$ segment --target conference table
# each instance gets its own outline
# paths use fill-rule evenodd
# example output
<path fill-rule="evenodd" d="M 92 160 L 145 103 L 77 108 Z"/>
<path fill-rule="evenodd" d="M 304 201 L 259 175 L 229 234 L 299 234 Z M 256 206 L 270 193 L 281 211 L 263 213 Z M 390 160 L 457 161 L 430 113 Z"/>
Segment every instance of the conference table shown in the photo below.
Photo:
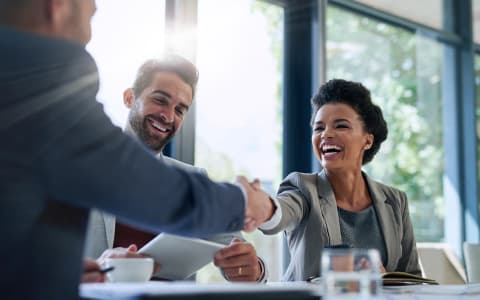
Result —
<path fill-rule="evenodd" d="M 322 286 L 317 284 L 298 282 L 271 283 L 265 284 L 243 283 L 199 284 L 188 282 L 165 282 L 151 281 L 143 283 L 99 283 L 81 284 L 79 288 L 81 299 L 110 300 L 114 299 L 127 300 L 151 300 L 155 299 L 164 300 L 198 300 L 217 300 L 223 299 L 230 300 L 317 300 L 322 299 Z M 463 300 L 480 299 L 480 284 L 470 284 L 466 285 L 423 285 L 392 287 L 383 287 L 381 297 L 374 299 L 395 300 L 451 300 L 458 299 Z M 358 296 L 355 300 L 362 300 Z"/>

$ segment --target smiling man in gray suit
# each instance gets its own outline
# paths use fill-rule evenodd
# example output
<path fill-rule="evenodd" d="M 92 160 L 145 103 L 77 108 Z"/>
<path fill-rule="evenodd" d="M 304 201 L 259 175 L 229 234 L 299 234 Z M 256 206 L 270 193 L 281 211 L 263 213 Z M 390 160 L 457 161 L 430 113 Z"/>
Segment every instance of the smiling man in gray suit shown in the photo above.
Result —
<path fill-rule="evenodd" d="M 124 104 L 130 109 L 125 132 L 143 142 L 156 153 L 158 159 L 192 172 L 206 172 L 203 170 L 162 155 L 162 151 L 166 144 L 171 140 L 181 127 L 194 98 L 198 76 L 197 69 L 193 64 L 181 57 L 174 55 L 168 55 L 159 60 L 148 60 L 139 69 L 133 87 L 127 89 L 124 93 Z M 92 258 L 99 257 L 99 262 L 103 262 L 105 258 L 114 257 L 143 257 L 137 251 L 157 234 L 138 229 L 118 221 L 110 214 L 95 211 L 91 213 L 87 238 L 85 256 Z M 244 242 L 240 231 L 232 234 L 223 234 L 212 236 L 209 240 L 228 245 L 216 254 L 215 263 L 229 281 L 263 281 L 265 277 L 265 266 L 262 260 L 257 257 L 255 249 L 250 243 Z M 85 274 L 89 281 L 101 281 L 105 278 L 98 272 L 91 274 Z"/>
<path fill-rule="evenodd" d="M 205 175 L 186 171 L 159 161 L 145 146 L 124 134 L 121 129 L 113 125 L 96 99 L 98 88 L 98 73 L 94 61 L 84 48 L 90 37 L 90 20 L 95 10 L 95 0 L 0 0 L 0 110 L 0 236 L 2 264 L 3 275 L 0 285 L 2 299 L 74 299 L 78 297 L 78 284 L 83 271 L 82 262 L 86 227 L 90 208 L 97 208 L 113 214 L 144 229 L 196 236 L 247 229 L 252 230 L 271 215 L 272 204 L 267 194 L 250 186 L 245 178 L 239 178 L 240 187 L 231 184 L 211 182 Z"/>

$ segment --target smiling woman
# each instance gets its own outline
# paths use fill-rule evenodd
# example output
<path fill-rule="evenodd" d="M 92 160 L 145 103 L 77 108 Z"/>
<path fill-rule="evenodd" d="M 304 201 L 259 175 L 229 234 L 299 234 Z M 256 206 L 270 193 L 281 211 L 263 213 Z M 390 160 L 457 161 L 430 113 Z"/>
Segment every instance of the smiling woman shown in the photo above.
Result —
<path fill-rule="evenodd" d="M 383 114 L 378 106 L 372 105 L 369 91 L 359 83 L 354 83 L 343 80 L 332 80 L 323 86 L 319 93 L 313 97 L 312 102 L 313 111 L 312 120 L 313 132 L 312 141 L 318 160 L 323 161 L 314 142 L 329 141 L 329 137 L 325 138 L 319 133 L 325 133 L 327 127 L 322 118 L 332 121 L 331 129 L 339 129 L 339 133 L 346 132 L 355 135 L 364 135 L 365 140 L 358 151 L 360 160 L 357 165 L 362 165 L 371 161 L 380 148 L 380 145 L 386 140 L 388 132 L 387 125 L 383 118 Z M 346 116 L 346 118 L 335 118 L 338 116 Z M 329 106 L 325 108 L 327 104 L 336 106 Z M 329 114 L 334 112 L 334 116 Z"/>
<path fill-rule="evenodd" d="M 322 166 L 327 169 L 335 169 L 335 165 L 342 168 L 344 163 L 352 163 L 354 167 L 361 166 L 364 159 L 364 152 L 372 147 L 373 141 L 373 135 L 365 131 L 363 122 L 358 118 L 357 114 L 353 108 L 347 104 L 339 103 L 329 103 L 324 105 L 321 109 L 318 109 L 315 115 L 312 139 L 313 150 Z"/>
<path fill-rule="evenodd" d="M 374 248 L 380 252 L 383 266 L 381 270 L 409 272 L 420 276 L 420 271 L 413 232 L 408 211 L 408 205 L 405 193 L 372 180 L 362 170 L 362 166 L 372 160 L 387 136 L 387 126 L 380 108 L 371 101 L 370 92 L 359 83 L 335 79 L 324 84 L 312 99 L 313 119 L 312 147 L 323 168 L 320 173 L 309 174 L 293 172 L 282 182 L 277 197 L 279 206 L 273 218 L 260 227 L 265 234 L 273 234 L 285 230 L 288 240 L 291 262 L 284 276 L 286 280 L 306 280 L 312 276 L 319 276 L 321 249 L 328 246 L 344 244 L 354 248 Z"/>
<path fill-rule="evenodd" d="M 329 5 L 327 12 L 327 78 L 342 78 L 361 82 L 372 92 L 372 98 L 382 109 L 384 117 L 389 126 L 389 138 L 382 145 L 382 149 L 371 163 L 363 167 L 369 175 L 398 188 L 407 193 L 409 197 L 409 205 L 416 238 L 421 242 L 437 242 L 447 240 L 451 243 L 462 235 L 456 232 L 456 212 L 446 218 L 445 211 L 455 209 L 456 205 L 455 196 L 449 194 L 452 175 L 448 174 L 447 165 L 449 151 L 444 146 L 443 142 L 449 140 L 447 127 L 454 123 L 447 121 L 447 116 L 455 115 L 446 106 L 448 96 L 447 87 L 451 80 L 444 80 L 445 68 L 444 51 L 442 43 L 374 19 Z M 420 5 L 427 7 L 434 1 L 422 1 Z M 402 1 L 403 9 L 414 1 Z M 381 2 L 387 4 L 393 1 L 382 1 L 370 0 L 361 2 Z M 449 236 L 456 236 L 451 241 Z M 389 7 L 395 8 L 396 4 Z"/>

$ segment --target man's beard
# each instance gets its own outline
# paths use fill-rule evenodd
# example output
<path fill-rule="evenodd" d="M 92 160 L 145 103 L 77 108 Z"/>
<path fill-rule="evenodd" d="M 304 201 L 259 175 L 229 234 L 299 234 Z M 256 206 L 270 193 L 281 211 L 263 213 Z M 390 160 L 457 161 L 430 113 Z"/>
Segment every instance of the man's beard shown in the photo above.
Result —
<path fill-rule="evenodd" d="M 149 129 L 149 123 L 150 121 L 146 118 L 148 117 L 152 118 L 158 121 L 158 118 L 153 116 L 148 116 L 142 117 L 138 115 L 129 114 L 129 122 L 132 129 L 141 141 L 147 145 L 151 149 L 158 153 L 158 152 L 162 151 L 166 144 L 172 139 L 175 132 L 175 129 L 173 125 L 169 133 L 166 137 L 158 137 L 160 136 L 150 134 Z"/>

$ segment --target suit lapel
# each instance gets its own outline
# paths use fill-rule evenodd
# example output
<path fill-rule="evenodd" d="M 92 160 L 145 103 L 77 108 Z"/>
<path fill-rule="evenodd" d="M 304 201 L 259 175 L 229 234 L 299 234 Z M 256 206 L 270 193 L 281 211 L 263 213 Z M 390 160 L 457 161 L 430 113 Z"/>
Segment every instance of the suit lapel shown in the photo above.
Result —
<path fill-rule="evenodd" d="M 385 243 L 387 258 L 387 269 L 391 269 L 395 267 L 395 258 L 400 256 L 398 247 L 394 246 L 399 244 L 400 239 L 397 228 L 399 225 L 395 221 L 395 216 L 391 205 L 388 199 L 377 183 L 372 180 L 364 173 L 363 173 L 367 183 L 377 215 L 378 221 L 382 231 Z"/>
<path fill-rule="evenodd" d="M 317 183 L 318 199 L 321 212 L 322 216 L 325 221 L 325 225 L 328 233 L 329 239 L 329 244 L 332 245 L 342 244 L 342 239 L 340 229 L 339 220 L 335 196 L 334 195 L 333 190 L 329 182 L 326 174 L 323 169 L 318 175 L 317 179 Z"/>

